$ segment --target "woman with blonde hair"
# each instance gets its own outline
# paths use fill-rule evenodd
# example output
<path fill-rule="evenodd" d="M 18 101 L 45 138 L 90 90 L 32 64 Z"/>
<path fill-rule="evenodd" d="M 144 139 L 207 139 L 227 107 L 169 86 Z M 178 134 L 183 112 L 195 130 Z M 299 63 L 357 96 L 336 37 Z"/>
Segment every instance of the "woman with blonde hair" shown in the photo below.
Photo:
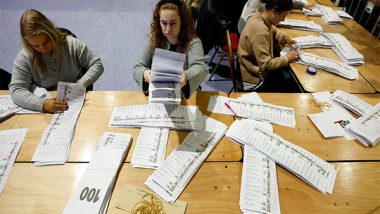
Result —
<path fill-rule="evenodd" d="M 68 107 L 66 102 L 54 98 L 48 99 L 41 98 L 33 94 L 35 87 L 41 87 L 50 90 L 55 90 L 58 81 L 73 82 L 79 83 L 86 87 L 90 86 L 99 78 L 103 71 L 103 66 L 101 60 L 92 53 L 85 44 L 73 37 L 69 36 L 65 33 L 61 33 L 48 18 L 38 11 L 31 9 L 24 12 L 20 20 L 20 32 L 24 47 L 15 58 L 11 81 L 9 86 L 12 100 L 18 105 L 25 108 L 38 111 L 43 111 L 51 113 L 56 113 L 65 111 Z"/>
<path fill-rule="evenodd" d="M 134 67 L 134 77 L 137 83 L 142 87 L 143 91 L 147 96 L 148 93 L 149 83 L 151 79 L 151 72 L 152 60 L 155 48 L 165 49 L 186 54 L 186 57 L 184 67 L 184 72 L 180 83 L 182 87 L 181 90 L 183 95 L 187 100 L 198 88 L 207 75 L 207 67 L 205 63 L 203 49 L 201 41 L 196 35 L 193 21 L 186 5 L 182 0 L 162 0 L 157 3 L 154 10 L 151 26 L 151 32 L 147 43 L 140 58 Z"/>

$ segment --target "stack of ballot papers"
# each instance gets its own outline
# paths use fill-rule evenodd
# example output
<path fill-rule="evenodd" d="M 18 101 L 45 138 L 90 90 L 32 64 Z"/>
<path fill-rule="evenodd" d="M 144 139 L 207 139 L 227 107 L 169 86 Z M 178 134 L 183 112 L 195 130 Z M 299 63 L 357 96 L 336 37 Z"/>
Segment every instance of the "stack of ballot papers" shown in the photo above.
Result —
<path fill-rule="evenodd" d="M 226 136 L 232 140 L 242 145 L 252 147 L 261 152 L 277 163 L 309 184 L 324 194 L 328 193 L 332 194 L 334 184 L 337 173 L 333 165 L 321 159 L 317 156 L 298 146 L 287 141 L 278 135 L 273 133 L 266 129 L 252 123 L 248 123 L 244 120 L 240 121 L 236 120 L 229 128 L 227 131 Z"/>
<path fill-rule="evenodd" d="M 202 114 L 198 106 L 186 106 L 171 104 L 152 103 L 148 105 L 134 105 L 122 107 L 115 107 L 109 124 L 112 127 L 156 127 L 173 129 L 180 130 L 202 130 L 204 125 L 202 118 Z"/>
<path fill-rule="evenodd" d="M 151 81 L 149 85 L 149 103 L 175 103 L 179 104 L 181 100 L 180 84 L 179 84 L 182 76 L 186 55 L 184 54 L 167 50 L 156 48 L 152 61 L 151 76 Z"/>
<path fill-rule="evenodd" d="M 217 96 L 215 95 L 210 97 L 207 110 L 214 113 L 226 114 L 263 121 L 285 126 L 291 127 L 295 127 L 296 123 L 295 119 L 294 110 L 293 108 L 283 106 L 279 106 L 267 103 L 263 103 L 251 102 L 244 100 L 235 99 L 222 96 Z"/>
<path fill-rule="evenodd" d="M 344 11 L 340 10 L 335 10 L 335 11 L 338 15 L 338 16 L 342 18 L 353 19 L 353 17 Z"/>
<path fill-rule="evenodd" d="M 334 46 L 332 48 L 335 52 L 341 59 L 341 60 L 347 64 L 352 65 L 363 65 L 364 63 L 364 59 L 363 55 L 358 52 L 350 43 L 344 36 L 338 33 L 322 33 L 321 35 L 328 39 Z"/>
<path fill-rule="evenodd" d="M 345 128 L 347 130 L 357 138 L 363 145 L 372 147 L 376 145 L 380 140 L 380 103 L 378 103 L 378 104 L 368 111 L 361 117 L 355 120 Z"/>
<path fill-rule="evenodd" d="M 36 166 L 59 164 L 64 164 L 66 161 L 71 147 L 71 143 L 74 136 L 76 124 L 78 118 L 84 102 L 86 89 L 80 84 L 75 83 L 59 82 L 57 86 L 57 100 L 66 100 L 70 108 L 62 113 L 58 113 L 54 114 L 52 119 L 48 126 L 45 130 L 39 143 L 33 155 L 32 160 Z"/>
<path fill-rule="evenodd" d="M 1 194 L 4 187 L 11 172 L 13 165 L 13 164 L 22 145 L 27 132 L 27 128 L 20 128 L 22 129 L 17 129 L 1 130 L 0 133 L 0 194 Z"/>
<path fill-rule="evenodd" d="M 300 51 L 299 54 L 299 59 L 301 59 L 295 62 L 302 64 L 303 64 L 317 68 L 319 68 L 324 70 L 338 75 L 348 79 L 353 80 L 357 79 L 359 75 L 357 69 L 351 66 L 346 64 L 329 58 L 321 57 L 317 55 L 309 53 L 304 51 Z"/>
<path fill-rule="evenodd" d="M 9 95 L 0 95 L 0 121 L 4 120 L 13 115 L 17 112 L 21 110 L 21 108 L 15 104 L 14 104 Z"/>
<path fill-rule="evenodd" d="M 322 5 L 315 5 L 322 14 L 322 16 L 321 18 L 328 24 L 338 24 L 342 23 L 342 20 L 336 12 L 330 7 Z"/>
<path fill-rule="evenodd" d="M 294 38 L 292 39 L 295 40 L 300 47 L 301 48 L 330 48 L 334 45 L 332 43 L 325 38 L 321 36 L 309 35 L 305 35 L 307 36 L 302 36 Z"/>
<path fill-rule="evenodd" d="M 337 90 L 332 94 L 331 98 L 333 101 L 345 108 L 355 113 L 356 115 L 361 116 L 365 115 L 365 114 L 373 108 L 373 106 L 356 96 L 341 90 Z"/>
<path fill-rule="evenodd" d="M 179 196 L 193 176 L 207 157 L 219 142 L 227 129 L 226 125 L 214 119 L 204 116 L 204 120 L 206 121 L 205 130 L 190 132 L 181 144 L 174 150 L 171 153 L 167 158 L 145 182 L 146 185 L 167 202 L 174 202 Z"/>
<path fill-rule="evenodd" d="M 147 206 L 143 202 L 151 203 L 153 201 L 147 200 L 147 196 L 150 200 L 151 195 L 156 196 L 154 193 L 144 188 L 129 185 L 125 185 L 120 195 L 119 200 L 116 205 L 116 209 L 117 208 L 127 212 L 125 213 L 134 213 L 131 211 L 138 209 L 140 204 Z M 161 200 L 157 197 L 157 202 L 161 203 L 165 214 L 185 214 L 186 208 L 188 203 L 183 201 L 178 200 L 173 203 L 169 203 Z"/>
<path fill-rule="evenodd" d="M 261 213 L 280 213 L 280 207 L 278 189 L 277 179 L 276 166 L 275 162 L 260 152 L 248 146 L 244 146 L 244 157 L 242 173 L 242 177 L 240 193 L 240 208 L 243 213 L 250 213 L 254 212 Z"/>
<path fill-rule="evenodd" d="M 311 9 L 311 10 L 304 8 L 301 10 L 304 15 L 308 16 L 321 17 L 323 15 L 321 11 L 320 12 L 319 7 L 313 6 Z"/>
<path fill-rule="evenodd" d="M 284 27 L 291 28 L 295 29 L 308 31 L 323 32 L 323 30 L 321 26 L 317 24 L 312 21 L 307 21 L 291 19 L 285 19 L 285 20 L 280 22 L 280 25 Z"/>
<path fill-rule="evenodd" d="M 101 138 L 99 143 L 85 173 L 79 182 L 64 209 L 62 213 L 66 214 L 81 213 L 106 213 L 106 209 L 109 202 L 116 179 L 117 172 L 121 163 L 124 159 L 128 148 L 130 145 L 132 138 L 129 134 L 105 132 Z"/>
<path fill-rule="evenodd" d="M 148 127 L 142 127 L 136 144 L 131 163 L 133 167 L 145 168 L 149 168 L 154 169 L 161 165 L 164 160 L 169 133 L 169 129 L 162 128 Z"/>

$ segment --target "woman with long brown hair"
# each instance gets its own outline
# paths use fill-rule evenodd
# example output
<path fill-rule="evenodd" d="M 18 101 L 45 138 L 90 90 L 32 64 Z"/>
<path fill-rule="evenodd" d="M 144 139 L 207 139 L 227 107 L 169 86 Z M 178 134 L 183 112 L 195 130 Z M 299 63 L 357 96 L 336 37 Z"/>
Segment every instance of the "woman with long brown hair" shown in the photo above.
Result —
<path fill-rule="evenodd" d="M 155 48 L 165 49 L 186 54 L 186 58 L 184 66 L 184 72 L 180 83 L 182 87 L 181 90 L 185 98 L 189 98 L 193 92 L 197 90 L 199 86 L 206 77 L 208 68 L 205 63 L 203 49 L 201 41 L 196 35 L 193 20 L 185 3 L 181 0 L 161 0 L 155 6 L 149 39 L 143 51 L 142 55 L 134 67 L 134 77 L 136 81 L 142 88 L 145 94 L 148 94 L 149 83 L 151 79 L 151 72 L 152 60 Z"/>

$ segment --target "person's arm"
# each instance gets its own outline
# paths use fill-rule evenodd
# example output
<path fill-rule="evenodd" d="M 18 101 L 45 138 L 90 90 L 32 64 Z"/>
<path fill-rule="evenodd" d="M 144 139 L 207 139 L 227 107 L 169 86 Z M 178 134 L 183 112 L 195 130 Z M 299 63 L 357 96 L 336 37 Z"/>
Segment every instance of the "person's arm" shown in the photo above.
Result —
<path fill-rule="evenodd" d="M 203 82 L 206 77 L 208 68 L 205 62 L 204 54 L 202 44 L 200 39 L 198 38 L 194 38 L 191 42 L 189 50 L 187 54 L 187 67 L 185 71 L 184 71 L 187 77 L 187 82 L 183 88 L 182 86 L 182 91 L 186 99 L 187 99 L 198 89 L 199 85 Z"/>
<path fill-rule="evenodd" d="M 149 84 L 145 79 L 144 76 L 144 72 L 151 69 L 153 54 L 154 53 L 152 48 L 150 42 L 147 42 L 146 46 L 145 46 L 140 58 L 138 60 L 134 66 L 133 71 L 134 78 L 137 83 L 140 87 L 142 87 L 143 92 L 147 95 L 148 94 Z"/>
<path fill-rule="evenodd" d="M 19 52 L 19 53 L 14 61 L 14 65 L 13 66 L 11 82 L 9 86 L 11 97 L 14 103 L 24 108 L 37 111 L 43 111 L 44 99 L 34 95 L 30 90 L 32 82 L 32 66 L 30 62 L 31 61 L 29 55 L 23 50 Z"/>
<path fill-rule="evenodd" d="M 93 54 L 89 49 L 86 44 L 83 43 L 75 38 L 70 37 L 66 39 L 71 39 L 73 44 L 73 54 L 75 54 L 76 59 L 83 69 L 87 70 L 86 71 L 83 76 L 79 79 L 76 82 L 81 84 L 86 88 L 95 82 L 102 74 L 104 69 L 100 58 Z"/>
<path fill-rule="evenodd" d="M 252 48 L 253 46 L 253 51 L 257 62 L 260 69 L 263 73 L 264 78 L 270 71 L 278 69 L 283 67 L 287 65 L 287 60 L 286 56 L 284 56 L 272 58 L 270 47 L 270 39 L 271 39 L 269 34 L 260 34 L 256 37 L 252 38 L 250 38 L 250 43 Z"/>

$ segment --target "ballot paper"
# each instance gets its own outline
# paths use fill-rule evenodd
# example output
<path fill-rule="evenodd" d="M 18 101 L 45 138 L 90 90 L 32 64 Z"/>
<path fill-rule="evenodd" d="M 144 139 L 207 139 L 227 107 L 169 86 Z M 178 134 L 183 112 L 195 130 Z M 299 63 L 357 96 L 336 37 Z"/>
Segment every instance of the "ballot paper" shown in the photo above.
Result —
<path fill-rule="evenodd" d="M 227 129 L 226 125 L 214 119 L 204 116 L 206 122 L 205 129 L 206 130 L 190 132 L 183 142 L 175 149 L 150 177 L 146 180 L 145 184 L 167 202 L 174 202 L 179 196 L 201 165 L 207 157 L 219 142 Z"/>
<path fill-rule="evenodd" d="M 346 64 L 329 58 L 321 57 L 317 55 L 309 53 L 304 51 L 300 51 L 299 54 L 299 60 L 295 62 L 297 63 L 304 64 L 308 66 L 313 66 L 313 67 L 322 69 L 328 72 L 330 72 L 351 80 L 353 80 L 357 79 L 359 75 L 357 69 L 351 66 Z"/>
<path fill-rule="evenodd" d="M 331 42 L 324 37 L 323 36 L 307 35 L 305 36 L 301 36 L 293 38 L 293 40 L 295 40 L 300 47 L 301 48 L 330 48 L 334 45 Z"/>
<path fill-rule="evenodd" d="M 335 11 L 330 7 L 323 5 L 317 5 L 319 4 L 315 5 L 322 14 L 322 20 L 323 20 L 328 24 L 339 24 L 343 22 L 342 20 Z"/>
<path fill-rule="evenodd" d="M 271 132 L 259 126 L 252 125 L 248 126 L 240 121 L 234 121 L 227 131 L 226 136 L 232 140 L 244 146 L 250 146 L 261 152 L 277 163 L 309 184 L 324 194 L 328 193 L 332 194 L 334 184 L 337 173 L 333 165 L 321 159 L 315 155 L 302 148 L 287 141 L 278 135 Z"/>
<path fill-rule="evenodd" d="M 22 145 L 27 132 L 27 128 L 22 128 L 20 129 L 15 129 L 1 130 L 0 133 L 0 194 L 1 194 L 4 187 L 11 172 L 13 165 L 13 164 Z"/>
<path fill-rule="evenodd" d="M 312 10 L 310 10 L 304 7 L 301 11 L 304 15 L 308 16 L 321 17 L 323 15 L 321 11 L 320 11 L 318 7 L 314 6 L 310 9 Z"/>
<path fill-rule="evenodd" d="M 295 119 L 294 110 L 293 108 L 283 106 L 279 106 L 267 103 L 258 103 L 243 101 L 236 99 L 220 96 L 214 95 L 210 97 L 207 110 L 214 113 L 226 114 L 263 121 L 290 127 L 295 127 L 296 123 Z"/>
<path fill-rule="evenodd" d="M 146 127 L 142 127 L 137 141 L 131 162 L 133 167 L 145 168 L 149 168 L 154 169 L 161 165 L 165 158 L 165 155 L 168 138 L 169 133 L 169 129 L 162 128 Z"/>
<path fill-rule="evenodd" d="M 373 108 L 373 106 L 365 101 L 354 95 L 341 90 L 337 90 L 331 95 L 331 99 L 338 104 L 343 107 L 353 112 L 357 115 L 359 116 L 363 116 L 365 114 Z"/>
<path fill-rule="evenodd" d="M 106 213 L 108 203 L 111 197 L 111 195 L 116 179 L 118 169 L 124 158 L 132 139 L 131 135 L 122 133 L 117 133 L 105 132 L 101 138 L 99 143 L 85 173 L 82 177 L 71 196 L 62 213 L 66 214 L 79 213 Z"/>
<path fill-rule="evenodd" d="M 13 103 L 13 102 L 11 99 L 10 95 L 0 95 L 0 121 L 2 121 L 13 115 L 17 112 L 21 110 L 21 107 L 20 107 Z"/>
<path fill-rule="evenodd" d="M 148 105 L 135 105 L 120 107 L 115 107 L 109 123 L 110 127 L 151 127 L 166 128 L 180 130 L 202 130 L 204 125 L 202 118 L 202 114 L 200 111 L 198 106 L 186 106 L 170 104 L 153 103 Z"/>
<path fill-rule="evenodd" d="M 344 36 L 338 33 L 321 33 L 321 36 L 325 37 L 328 40 L 334 45 L 332 49 L 333 49 L 336 54 L 341 58 L 341 60 L 347 64 L 352 65 L 363 65 L 364 63 L 364 59 L 363 55 L 358 52 Z"/>
<path fill-rule="evenodd" d="M 356 138 L 350 134 L 343 129 L 354 120 L 355 120 L 348 112 L 339 110 L 329 110 L 331 111 L 327 111 L 319 113 L 312 114 L 308 114 L 308 116 L 325 138 L 332 138 L 344 136 L 347 140 L 353 140 Z"/>
<path fill-rule="evenodd" d="M 285 19 L 285 20 L 280 22 L 280 26 L 290 28 L 301 30 L 309 31 L 322 32 L 323 32 L 323 30 L 321 26 L 317 24 L 312 21 L 307 21 L 291 19 Z"/>
<path fill-rule="evenodd" d="M 126 185 L 123 189 L 120 195 L 119 200 L 116 205 L 116 209 L 117 208 L 121 210 L 126 211 L 126 213 L 132 213 L 132 210 L 136 204 L 140 203 L 143 199 L 144 195 L 151 194 L 155 195 L 154 193 L 144 188 L 132 186 L 130 185 Z M 164 210 L 166 214 L 184 214 L 186 210 L 187 204 L 187 202 L 182 201 L 178 200 L 174 203 L 170 203 L 163 201 L 159 199 L 162 204 Z"/>
<path fill-rule="evenodd" d="M 181 100 L 180 86 L 180 82 L 184 68 L 184 63 L 186 58 L 186 54 L 171 51 L 163 49 L 156 48 L 152 61 L 151 76 L 151 81 L 149 85 L 149 103 L 174 103 L 179 104 Z"/>
<path fill-rule="evenodd" d="M 356 136 L 357 138 L 363 145 L 371 147 L 375 146 L 380 140 L 380 103 L 379 103 L 369 110 L 361 117 L 353 121 L 346 128 L 349 132 Z"/>
<path fill-rule="evenodd" d="M 244 157 L 242 173 L 242 179 L 240 193 L 240 208 L 243 213 L 249 213 L 253 212 L 262 213 L 274 213 L 272 214 L 280 213 L 280 207 L 278 189 L 277 179 L 276 166 L 275 162 L 260 152 L 249 146 L 244 146 Z"/>
<path fill-rule="evenodd" d="M 335 10 L 335 11 L 338 15 L 338 16 L 342 18 L 353 19 L 353 17 L 344 11 L 340 10 Z"/>
<path fill-rule="evenodd" d="M 71 147 L 71 143 L 74 136 L 76 123 L 83 105 L 86 89 L 80 84 L 75 83 L 59 82 L 57 86 L 57 99 L 67 101 L 69 108 L 62 113 L 55 113 L 51 121 L 45 130 L 39 143 L 33 155 L 32 160 L 36 166 L 59 164 L 64 164 L 66 161 Z"/>

